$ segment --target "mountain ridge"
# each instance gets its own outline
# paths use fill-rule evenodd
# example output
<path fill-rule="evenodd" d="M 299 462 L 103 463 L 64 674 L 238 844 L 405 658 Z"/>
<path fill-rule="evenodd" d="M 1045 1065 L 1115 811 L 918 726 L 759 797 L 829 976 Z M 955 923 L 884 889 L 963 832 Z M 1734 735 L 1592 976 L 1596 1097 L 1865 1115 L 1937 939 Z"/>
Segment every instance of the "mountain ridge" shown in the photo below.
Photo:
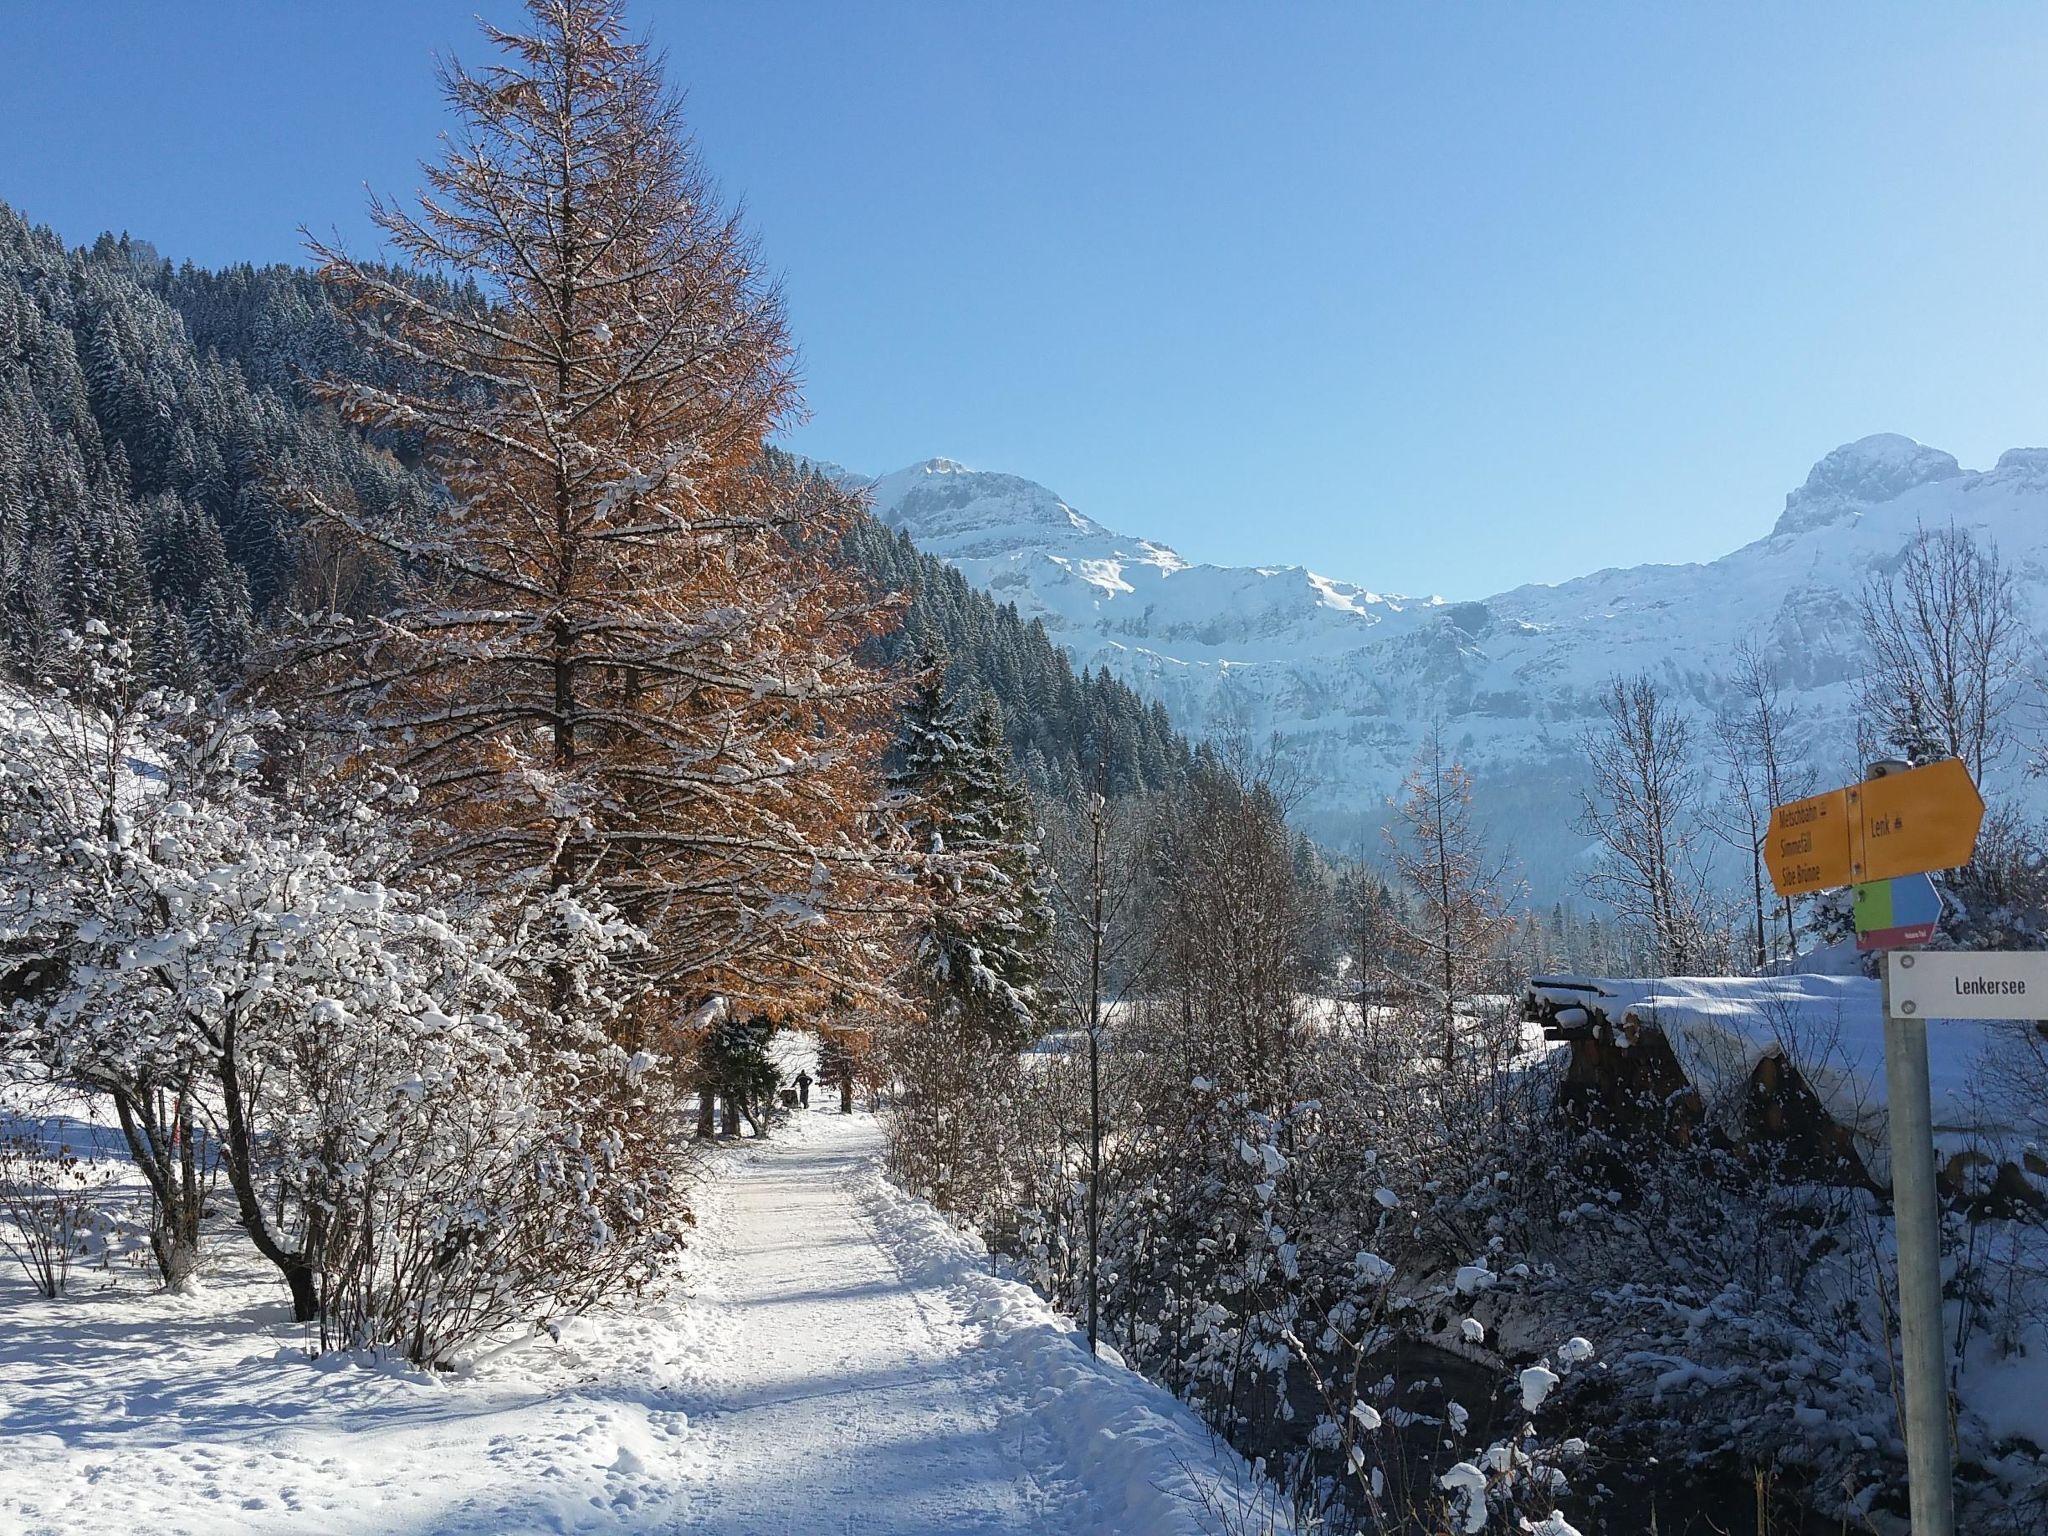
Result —
<path fill-rule="evenodd" d="M 1888 568 L 1917 528 L 1956 524 L 1997 542 L 2020 587 L 2023 618 L 2037 627 L 2048 606 L 2048 449 L 2012 448 L 1983 471 L 1901 434 L 1877 433 L 1824 454 L 1762 535 L 1708 562 L 1608 567 L 1557 583 L 1529 583 L 1468 602 L 1392 594 L 1295 565 L 1225 567 L 1189 561 L 1158 540 L 1119 533 L 1031 480 L 939 459 L 855 481 L 869 490 L 877 518 L 1045 628 L 1082 669 L 1102 667 L 1163 707 L 1175 725 L 1197 739 L 1238 731 L 1277 735 L 1300 753 L 1314 785 L 1302 806 L 1306 827 L 1337 847 L 1376 844 L 1386 805 L 1428 722 L 1439 719 L 1474 773 L 1481 815 L 1520 846 L 1540 894 L 1566 883 L 1585 846 L 1569 829 L 1583 777 L 1584 734 L 1598 726 L 1597 688 L 1612 673 L 1649 672 L 1704 718 L 1724 701 L 1725 675 L 1715 662 L 1749 639 L 1779 658 L 1797 745 L 1820 773 L 1854 775 L 1853 681 L 1861 669 L 1854 597 L 1868 579 Z M 1989 789 L 2035 804 L 2042 790 L 2008 765 Z"/>

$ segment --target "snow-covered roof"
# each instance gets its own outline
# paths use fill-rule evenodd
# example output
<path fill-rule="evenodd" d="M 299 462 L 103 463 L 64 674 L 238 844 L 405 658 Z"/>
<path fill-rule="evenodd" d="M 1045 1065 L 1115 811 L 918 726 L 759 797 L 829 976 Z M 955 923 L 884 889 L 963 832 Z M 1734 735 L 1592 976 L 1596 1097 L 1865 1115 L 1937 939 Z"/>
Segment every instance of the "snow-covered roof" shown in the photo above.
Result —
<path fill-rule="evenodd" d="M 1695 1082 L 1707 1091 L 1749 1071 L 1761 1056 L 1780 1049 L 1800 1068 L 1842 1122 L 1872 1134 L 1886 1100 L 1885 1048 L 1880 983 L 1860 976 L 1789 975 L 1758 977 L 1687 977 L 1644 979 L 1572 977 L 1539 978 L 1530 990 L 1559 1007 L 1588 1006 L 1618 1025 L 1629 1015 L 1662 1029 Z M 1928 1026 L 1931 1090 L 1936 1131 L 1952 1134 L 2005 1131 L 1981 1096 L 1983 1057 L 2000 1032 L 2028 1026 L 1930 1019 Z"/>

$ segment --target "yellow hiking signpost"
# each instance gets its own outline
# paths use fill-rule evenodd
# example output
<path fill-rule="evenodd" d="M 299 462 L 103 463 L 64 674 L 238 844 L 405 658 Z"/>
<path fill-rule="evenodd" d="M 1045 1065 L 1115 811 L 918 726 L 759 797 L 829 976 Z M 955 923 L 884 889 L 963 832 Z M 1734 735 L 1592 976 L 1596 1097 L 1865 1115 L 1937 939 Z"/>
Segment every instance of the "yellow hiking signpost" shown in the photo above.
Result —
<path fill-rule="evenodd" d="M 1765 849 L 1773 886 L 1781 897 L 1797 897 L 1827 889 L 1962 866 L 1971 859 L 1985 807 L 1961 759 L 1947 759 L 1782 805 L 1773 810 Z"/>
<path fill-rule="evenodd" d="M 1947 1368 L 1926 1026 L 1916 998 L 1894 1002 L 1894 974 L 1911 975 L 1920 956 L 1909 949 L 1890 949 L 1882 976 L 1888 1121 L 1892 1153 L 1892 1198 L 1898 1255 L 1901 1347 L 1912 1536 L 1953 1536 L 1953 1485 L 1948 1433 Z M 1784 898 L 1960 867 L 1971 861 L 1985 806 L 1962 760 L 1952 758 L 1914 769 L 1896 761 L 1874 764 L 1864 782 L 1774 808 L 1767 836 L 1766 857 L 1774 889 Z M 1989 979 L 1970 982 L 1988 989 L 2011 980 L 1997 967 L 2012 957 L 1960 956 L 1978 963 Z M 1902 937 L 1911 924 L 1891 930 Z"/>

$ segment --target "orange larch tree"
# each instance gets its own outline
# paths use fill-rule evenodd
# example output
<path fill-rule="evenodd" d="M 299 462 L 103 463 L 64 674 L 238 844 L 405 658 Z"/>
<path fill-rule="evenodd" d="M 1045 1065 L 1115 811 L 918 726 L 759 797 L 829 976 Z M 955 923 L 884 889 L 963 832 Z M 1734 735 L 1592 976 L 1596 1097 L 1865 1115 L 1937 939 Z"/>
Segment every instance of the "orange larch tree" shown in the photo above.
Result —
<path fill-rule="evenodd" d="M 451 64 L 443 82 L 460 124 L 413 212 L 379 201 L 372 212 L 404 264 L 452 280 L 432 287 L 315 241 L 330 280 L 403 383 L 334 379 L 327 393 L 356 420 L 419 441 L 449 490 L 443 514 L 411 527 L 321 502 L 312 511 L 401 571 L 402 601 L 370 622 L 320 622 L 299 654 L 311 702 L 360 722 L 421 791 L 434 862 L 505 889 L 587 888 L 617 907 L 653 938 L 653 1013 L 674 1019 L 714 992 L 785 1016 L 866 990 L 883 974 L 907 886 L 888 840 L 877 771 L 896 686 L 860 656 L 892 612 L 831 557 L 858 505 L 845 491 L 765 445 L 799 408 L 781 303 L 739 222 L 704 179 L 655 55 L 628 36 L 617 0 L 531 0 L 525 33 L 485 28 L 502 61 L 474 73 Z"/>

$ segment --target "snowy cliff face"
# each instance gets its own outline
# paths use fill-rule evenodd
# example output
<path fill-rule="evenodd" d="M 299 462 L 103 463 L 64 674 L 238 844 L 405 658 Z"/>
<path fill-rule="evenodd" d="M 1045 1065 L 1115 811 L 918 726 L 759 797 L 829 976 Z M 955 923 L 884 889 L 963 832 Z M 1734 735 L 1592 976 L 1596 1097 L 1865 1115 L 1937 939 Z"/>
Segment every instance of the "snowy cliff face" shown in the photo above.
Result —
<path fill-rule="evenodd" d="M 1963 477 L 1964 472 L 1953 456 L 1897 434 L 1877 434 L 1839 448 L 1815 465 L 1804 485 L 1790 494 L 1773 533 L 1796 533 L 1831 524 L 1854 521 L 1866 507 L 1891 501 L 1922 486 Z"/>
<path fill-rule="evenodd" d="M 1232 568 L 1191 564 L 1161 544 L 1113 533 L 1033 482 L 935 460 L 870 481 L 877 515 L 1046 628 L 1083 666 L 1103 666 L 1164 703 L 1178 726 L 1197 738 L 1237 727 L 1278 733 L 1298 747 L 1318 784 L 1303 819 L 1336 848 L 1376 848 L 1385 808 L 1430 721 L 1438 718 L 1474 773 L 1483 814 L 1519 852 L 1537 896 L 1560 894 L 1586 843 L 1571 828 L 1599 686 L 1611 673 L 1649 671 L 1695 708 L 1703 756 L 1734 648 L 1747 639 L 1778 659 L 1799 742 L 1823 780 L 1854 775 L 1853 681 L 1862 666 L 1854 601 L 1865 580 L 1894 561 L 1917 527 L 1959 524 L 1995 541 L 2018 578 L 2031 623 L 2048 617 L 2048 450 L 2011 450 L 1989 472 L 1964 471 L 1952 456 L 1892 434 L 1837 448 L 1791 493 L 1771 534 L 1708 564 L 1606 570 L 1556 586 L 1528 586 L 1467 604 L 1385 595 L 1294 567 Z M 1990 789 L 2024 790 L 2016 763 Z"/>
<path fill-rule="evenodd" d="M 1019 477 L 972 470 L 947 459 L 934 459 L 866 483 L 881 521 L 907 532 L 920 549 L 953 563 L 976 584 L 1036 618 L 1081 661 L 1130 675 L 1121 653 L 1136 651 L 1210 670 L 1254 662 L 1269 663 L 1349 650 L 1361 628 L 1415 605 L 1292 567 L 1238 568 L 1191 564 L 1164 545 L 1112 532 L 1072 508 L 1043 486 Z"/>

